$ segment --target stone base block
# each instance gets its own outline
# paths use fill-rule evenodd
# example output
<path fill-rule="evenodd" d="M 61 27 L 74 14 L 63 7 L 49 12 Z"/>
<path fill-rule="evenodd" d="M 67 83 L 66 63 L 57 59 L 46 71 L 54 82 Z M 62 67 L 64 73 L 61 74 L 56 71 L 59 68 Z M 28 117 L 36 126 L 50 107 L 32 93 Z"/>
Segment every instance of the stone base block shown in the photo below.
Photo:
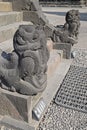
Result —
<path fill-rule="evenodd" d="M 53 47 L 54 49 L 63 50 L 63 58 L 70 59 L 71 57 L 71 49 L 72 45 L 67 43 L 56 43 Z"/>
<path fill-rule="evenodd" d="M 7 105 L 6 107 L 7 107 L 8 110 L 9 108 L 8 112 L 10 109 L 11 109 L 13 113 L 14 113 L 14 110 L 17 112 L 17 115 L 20 114 L 19 115 L 18 117 L 21 117 L 20 119 L 24 121 L 29 122 L 30 122 L 30 121 L 32 117 L 32 113 L 31 110 L 32 112 L 31 107 L 32 97 L 30 96 L 22 95 L 15 92 L 10 92 L 6 90 L 0 88 L 0 95 L 4 95 L 8 100 L 8 102 L 11 102 L 9 104 L 10 106 Z M 11 116 L 13 118 L 15 118 L 14 115 L 12 116 L 11 115 L 10 111 L 8 115 Z M 4 105 L 5 102 L 3 101 L 2 105 Z M 11 107 L 14 106 L 14 109 L 12 107 L 12 109 L 9 107 Z M 16 117 L 17 121 L 18 119 L 19 121 L 19 118 L 17 119 L 17 116 Z"/>

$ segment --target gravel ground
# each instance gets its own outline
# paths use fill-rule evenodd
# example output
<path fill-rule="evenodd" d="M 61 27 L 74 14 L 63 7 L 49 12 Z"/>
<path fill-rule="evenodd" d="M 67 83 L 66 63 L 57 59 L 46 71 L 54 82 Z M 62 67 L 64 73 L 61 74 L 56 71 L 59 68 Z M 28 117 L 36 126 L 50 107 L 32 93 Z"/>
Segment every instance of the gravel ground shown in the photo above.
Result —
<path fill-rule="evenodd" d="M 67 109 L 63 107 L 61 107 L 57 105 L 53 102 L 52 102 L 49 107 L 39 126 L 40 127 L 36 130 L 87 130 L 87 114 L 72 110 L 73 109 Z"/>
<path fill-rule="evenodd" d="M 76 54 L 75 59 L 73 61 L 72 65 L 83 67 L 87 68 L 87 49 L 79 49 L 79 50 L 75 48 L 74 48 L 73 52 Z"/>

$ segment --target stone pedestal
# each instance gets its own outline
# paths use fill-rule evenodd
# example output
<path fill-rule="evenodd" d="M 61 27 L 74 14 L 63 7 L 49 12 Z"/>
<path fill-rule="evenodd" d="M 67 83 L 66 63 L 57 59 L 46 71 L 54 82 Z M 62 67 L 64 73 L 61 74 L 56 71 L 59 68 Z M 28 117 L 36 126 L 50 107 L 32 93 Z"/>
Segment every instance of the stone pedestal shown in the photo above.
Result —
<path fill-rule="evenodd" d="M 11 102 L 8 104 L 12 104 L 12 105 L 8 106 L 7 107 L 8 110 L 10 106 L 11 108 L 13 104 L 14 107 L 15 109 L 16 112 L 17 110 L 17 112 L 23 121 L 30 122 L 32 117 L 32 113 L 31 110 L 32 112 L 31 108 L 32 102 L 31 104 L 32 98 L 31 96 L 22 95 L 14 92 L 10 92 L 0 88 L 0 95 L 4 95 L 8 100 L 8 102 Z M 14 110 L 12 107 L 13 112 L 14 114 Z M 11 116 L 9 111 L 9 113 L 10 118 Z M 14 118 L 13 116 L 12 118 Z M 17 120 L 19 120 L 18 118 Z M 3 103 L 4 105 L 4 102 Z"/>
<path fill-rule="evenodd" d="M 63 50 L 63 58 L 70 59 L 71 57 L 71 49 L 72 45 L 67 43 L 56 43 L 53 47 L 54 49 Z"/>

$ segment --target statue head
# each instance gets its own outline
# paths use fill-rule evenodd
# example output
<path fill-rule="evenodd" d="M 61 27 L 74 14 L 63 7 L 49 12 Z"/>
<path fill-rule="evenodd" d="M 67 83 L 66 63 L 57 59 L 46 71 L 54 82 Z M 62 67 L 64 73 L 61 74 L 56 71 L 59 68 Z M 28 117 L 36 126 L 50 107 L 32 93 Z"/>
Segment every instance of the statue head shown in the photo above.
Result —
<path fill-rule="evenodd" d="M 71 10 L 66 13 L 66 17 L 65 18 L 67 23 L 72 22 L 76 22 L 80 19 L 80 15 L 78 10 L 73 10 L 75 9 Z"/>

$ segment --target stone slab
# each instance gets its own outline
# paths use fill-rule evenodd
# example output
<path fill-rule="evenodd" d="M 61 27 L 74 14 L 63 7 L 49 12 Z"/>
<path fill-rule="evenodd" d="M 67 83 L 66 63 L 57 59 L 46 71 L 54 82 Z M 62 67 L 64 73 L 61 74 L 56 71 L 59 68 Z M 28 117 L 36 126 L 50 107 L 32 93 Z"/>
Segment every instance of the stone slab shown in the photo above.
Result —
<path fill-rule="evenodd" d="M 15 12 L 11 11 L 13 12 L 0 12 L 0 26 L 2 26 L 10 24 L 17 22 L 21 22 L 23 19 L 23 13 L 21 12 Z"/>
<path fill-rule="evenodd" d="M 2 126 L 4 126 L 3 129 L 6 130 L 12 129 L 13 130 L 35 130 L 33 126 L 29 126 L 29 124 L 25 122 L 19 121 L 7 116 L 3 116 L 5 117 L 1 118 L 0 123 L 1 127 Z M 1 128 L 1 130 L 2 130 L 2 127 Z"/>

